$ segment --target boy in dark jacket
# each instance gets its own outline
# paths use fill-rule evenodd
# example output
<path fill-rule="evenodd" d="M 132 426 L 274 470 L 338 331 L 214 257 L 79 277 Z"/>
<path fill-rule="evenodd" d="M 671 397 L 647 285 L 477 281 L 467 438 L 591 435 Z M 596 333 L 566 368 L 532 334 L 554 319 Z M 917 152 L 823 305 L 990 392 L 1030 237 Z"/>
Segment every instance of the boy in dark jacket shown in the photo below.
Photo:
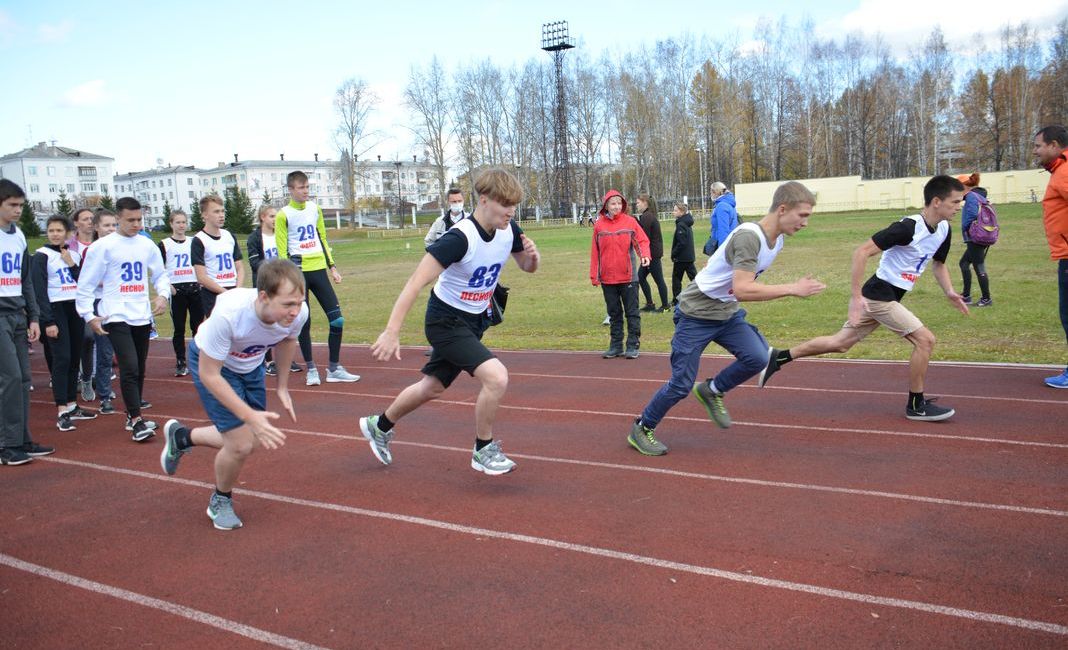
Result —
<path fill-rule="evenodd" d="M 692 281 L 696 275 L 693 229 L 694 220 L 685 203 L 678 202 L 674 204 L 675 228 L 671 251 L 671 259 L 673 263 L 672 282 L 672 306 L 677 305 L 683 275 L 687 276 Z"/>
<path fill-rule="evenodd" d="M 613 358 L 625 355 L 629 359 L 637 359 L 640 340 L 640 319 L 637 290 L 638 264 L 645 268 L 650 262 L 649 240 L 636 220 L 626 212 L 628 204 L 617 190 L 609 190 L 604 197 L 598 219 L 594 226 L 591 247 L 590 280 L 594 286 L 601 285 L 610 321 L 610 347 L 603 353 L 603 358 Z M 623 346 L 623 319 L 626 315 L 628 336 L 625 352 Z"/>

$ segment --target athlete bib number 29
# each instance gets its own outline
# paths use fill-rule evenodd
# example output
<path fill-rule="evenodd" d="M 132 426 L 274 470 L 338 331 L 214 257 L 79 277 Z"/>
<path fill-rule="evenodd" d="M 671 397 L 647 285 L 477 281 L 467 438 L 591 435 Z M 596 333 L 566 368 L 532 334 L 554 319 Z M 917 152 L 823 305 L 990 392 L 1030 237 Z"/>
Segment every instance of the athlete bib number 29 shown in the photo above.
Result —
<path fill-rule="evenodd" d="M 486 267 L 479 267 L 475 269 L 468 283 L 468 287 L 473 288 L 486 287 L 490 287 L 496 284 L 501 268 L 501 264 L 493 264 L 492 266 Z"/>

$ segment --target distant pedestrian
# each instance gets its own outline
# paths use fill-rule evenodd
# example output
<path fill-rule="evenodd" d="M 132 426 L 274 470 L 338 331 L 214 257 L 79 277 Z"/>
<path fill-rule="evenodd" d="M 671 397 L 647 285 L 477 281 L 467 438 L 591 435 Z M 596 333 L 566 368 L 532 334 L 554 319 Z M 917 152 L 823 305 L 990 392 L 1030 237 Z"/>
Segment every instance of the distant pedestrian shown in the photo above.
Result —
<path fill-rule="evenodd" d="M 710 236 L 704 247 L 704 254 L 711 255 L 725 241 L 727 236 L 738 224 L 738 218 L 735 198 L 724 183 L 718 181 L 712 184 L 711 189 L 714 205 L 710 221 Z"/>
<path fill-rule="evenodd" d="M 647 193 L 641 193 L 637 198 L 638 221 L 649 240 L 650 262 L 639 270 L 639 286 L 645 298 L 645 305 L 640 311 L 647 312 L 668 312 L 667 289 L 663 274 L 662 261 L 664 251 L 662 231 L 660 226 L 656 201 Z M 656 283 L 660 300 L 659 307 L 654 303 L 648 279 L 650 275 Z"/>
<path fill-rule="evenodd" d="M 692 282 L 696 275 L 693 229 L 694 220 L 688 209 L 687 204 L 679 202 L 674 204 L 673 213 L 675 220 L 675 230 L 671 250 L 671 259 L 673 263 L 672 278 L 672 306 L 676 306 L 678 302 L 678 296 L 682 288 L 682 279 L 685 274 Z"/>
<path fill-rule="evenodd" d="M 469 217 L 470 213 L 466 212 L 464 208 L 464 194 L 458 187 L 451 187 L 447 193 L 447 208 L 444 213 L 435 220 L 430 227 L 424 239 L 425 246 L 429 246 L 438 239 L 448 230 L 464 219 Z"/>
<path fill-rule="evenodd" d="M 972 241 L 969 231 L 970 225 L 976 221 L 982 204 L 987 201 L 987 190 L 979 186 L 980 176 L 979 172 L 968 175 L 960 175 L 956 177 L 965 186 L 965 195 L 961 215 L 961 228 L 963 241 L 966 247 L 959 261 L 959 265 L 962 275 L 962 298 L 966 304 L 972 304 L 971 288 L 973 283 L 971 270 L 974 266 L 976 278 L 982 295 L 976 304 L 977 307 L 986 307 L 992 305 L 988 275 L 985 262 L 989 246 Z"/>

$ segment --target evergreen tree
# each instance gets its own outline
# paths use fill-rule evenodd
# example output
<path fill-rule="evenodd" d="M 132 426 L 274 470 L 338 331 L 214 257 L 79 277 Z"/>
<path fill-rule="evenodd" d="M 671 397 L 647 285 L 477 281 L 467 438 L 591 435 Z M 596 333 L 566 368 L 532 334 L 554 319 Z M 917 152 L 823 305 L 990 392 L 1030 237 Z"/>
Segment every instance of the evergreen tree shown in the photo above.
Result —
<path fill-rule="evenodd" d="M 169 201 L 165 200 L 165 203 L 163 209 L 163 224 L 162 224 L 164 232 L 168 233 L 172 232 L 170 223 L 170 219 L 172 211 Z"/>
<path fill-rule="evenodd" d="M 41 236 L 42 232 L 36 221 L 34 210 L 31 206 L 29 201 L 25 201 L 23 205 L 22 213 L 19 220 L 19 226 L 23 233 L 27 238 L 32 237 L 37 237 Z"/>
<path fill-rule="evenodd" d="M 189 233 L 195 233 L 203 229 L 204 224 L 200 207 L 199 201 L 195 201 L 190 204 L 190 210 L 189 214 L 190 218 Z"/>
<path fill-rule="evenodd" d="M 55 208 L 57 213 L 68 218 L 69 219 L 72 215 L 74 207 L 64 189 L 61 189 L 59 193 L 59 197 L 56 203 Z"/>
<path fill-rule="evenodd" d="M 261 201 L 263 205 L 267 205 L 271 204 L 272 198 L 270 192 L 267 190 L 265 190 Z"/>
<path fill-rule="evenodd" d="M 100 198 L 100 207 L 105 208 L 109 210 L 114 210 L 114 201 L 110 195 L 105 191 Z"/>
<path fill-rule="evenodd" d="M 225 218 L 224 227 L 232 233 L 237 234 L 246 234 L 252 232 L 253 208 L 249 196 L 242 188 L 231 187 L 226 189 L 224 198 Z"/>

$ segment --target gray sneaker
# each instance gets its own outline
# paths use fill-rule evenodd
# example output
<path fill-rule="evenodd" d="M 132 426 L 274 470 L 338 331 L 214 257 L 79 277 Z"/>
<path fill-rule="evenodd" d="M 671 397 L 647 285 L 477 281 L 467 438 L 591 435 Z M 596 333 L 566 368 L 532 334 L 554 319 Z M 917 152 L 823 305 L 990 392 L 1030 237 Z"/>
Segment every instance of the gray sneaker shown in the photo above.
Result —
<path fill-rule="evenodd" d="M 360 429 L 365 439 L 369 441 L 370 447 L 376 458 L 383 464 L 388 465 L 392 463 L 392 458 L 389 445 L 393 437 L 393 430 L 386 432 L 381 431 L 377 425 L 379 416 L 374 415 L 360 418 L 359 423 Z"/>
<path fill-rule="evenodd" d="M 473 469 L 491 475 L 498 475 L 510 472 L 515 469 L 516 463 L 509 459 L 501 450 L 500 441 L 495 440 L 478 451 L 473 451 L 471 465 Z"/>
<path fill-rule="evenodd" d="M 731 418 L 725 406 L 723 393 L 714 392 L 710 387 L 708 381 L 703 381 L 694 385 L 692 392 L 698 400 L 705 408 L 711 420 L 717 424 L 720 428 L 729 428 L 731 425 Z"/>
<path fill-rule="evenodd" d="M 306 377 L 306 386 L 317 386 L 321 384 L 319 373 L 317 368 L 313 368 L 308 370 Z"/>
<path fill-rule="evenodd" d="M 635 420 L 628 438 L 629 444 L 642 454 L 650 456 L 657 456 L 666 454 L 668 450 L 666 446 L 655 438 L 654 429 L 643 426 L 640 418 Z"/>
<path fill-rule="evenodd" d="M 95 400 L 96 396 L 91 380 L 87 381 L 79 381 L 80 394 L 83 401 L 88 402 Z"/>
<path fill-rule="evenodd" d="M 161 453 L 160 460 L 163 471 L 169 475 L 175 475 L 181 456 L 188 452 L 188 449 L 184 450 L 178 448 L 176 440 L 176 434 L 182 427 L 181 423 L 175 419 L 169 419 L 164 426 L 164 447 Z"/>
<path fill-rule="evenodd" d="M 327 383 L 348 383 L 360 381 L 360 375 L 356 375 L 348 372 L 343 366 L 338 365 L 335 370 L 329 370 L 327 374 Z"/>
<path fill-rule="evenodd" d="M 235 514 L 231 498 L 221 496 L 217 493 L 213 493 L 207 509 L 207 514 L 212 520 L 215 528 L 221 530 L 231 530 L 239 528 L 243 525 L 240 519 Z"/>

